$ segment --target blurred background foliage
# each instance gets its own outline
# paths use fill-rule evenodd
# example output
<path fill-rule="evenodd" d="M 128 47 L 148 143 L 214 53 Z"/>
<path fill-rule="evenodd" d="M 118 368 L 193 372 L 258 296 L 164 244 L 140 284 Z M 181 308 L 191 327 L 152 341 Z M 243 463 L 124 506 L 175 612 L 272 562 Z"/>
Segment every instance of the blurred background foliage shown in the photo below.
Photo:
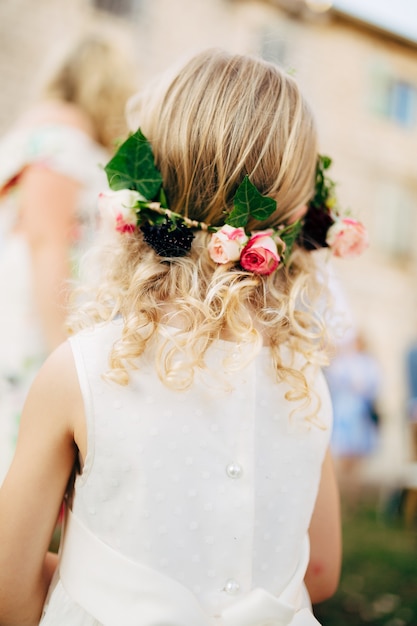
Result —
<path fill-rule="evenodd" d="M 354 505 L 348 504 L 342 497 L 344 553 L 341 581 L 338 591 L 333 598 L 315 607 L 316 618 L 327 626 L 357 626 L 361 624 L 373 626 L 417 626 L 416 562 L 417 544 L 417 519 L 405 522 L 405 492 L 396 490 L 391 492 L 364 490 L 359 499 Z"/>

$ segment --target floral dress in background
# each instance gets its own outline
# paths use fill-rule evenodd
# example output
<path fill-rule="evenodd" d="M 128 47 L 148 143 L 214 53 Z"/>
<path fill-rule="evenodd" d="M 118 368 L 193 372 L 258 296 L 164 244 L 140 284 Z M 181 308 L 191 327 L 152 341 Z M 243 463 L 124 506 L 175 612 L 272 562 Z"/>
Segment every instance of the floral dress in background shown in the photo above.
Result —
<path fill-rule="evenodd" d="M 78 208 L 79 226 L 74 254 L 78 256 L 91 238 L 94 228 L 97 193 L 107 186 L 104 173 L 100 166 L 108 160 L 107 152 L 84 133 L 72 127 L 63 125 L 48 125 L 21 129 L 10 132 L 0 143 L 0 288 L 2 300 L 0 313 L 0 484 L 7 472 L 14 452 L 20 415 L 26 394 L 35 374 L 46 356 L 46 349 L 35 309 L 29 251 L 24 236 L 16 230 L 19 217 L 19 175 L 27 165 L 36 164 L 63 174 L 82 184 Z"/>

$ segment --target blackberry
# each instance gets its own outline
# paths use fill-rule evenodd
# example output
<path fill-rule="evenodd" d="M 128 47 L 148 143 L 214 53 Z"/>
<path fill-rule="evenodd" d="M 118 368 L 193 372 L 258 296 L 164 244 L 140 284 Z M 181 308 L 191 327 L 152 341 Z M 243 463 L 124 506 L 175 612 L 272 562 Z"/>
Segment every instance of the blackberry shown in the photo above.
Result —
<path fill-rule="evenodd" d="M 334 222 L 327 208 L 310 206 L 304 218 L 303 226 L 297 241 L 298 244 L 308 250 L 314 250 L 318 248 L 327 247 L 326 239 L 327 233 L 330 227 Z"/>
<path fill-rule="evenodd" d="M 164 257 L 181 257 L 187 255 L 191 248 L 194 235 L 190 229 L 184 223 L 176 221 L 175 223 L 170 219 L 166 217 L 163 222 L 157 224 L 153 224 L 146 222 L 140 226 L 145 242 L 152 247 L 159 256 Z"/>

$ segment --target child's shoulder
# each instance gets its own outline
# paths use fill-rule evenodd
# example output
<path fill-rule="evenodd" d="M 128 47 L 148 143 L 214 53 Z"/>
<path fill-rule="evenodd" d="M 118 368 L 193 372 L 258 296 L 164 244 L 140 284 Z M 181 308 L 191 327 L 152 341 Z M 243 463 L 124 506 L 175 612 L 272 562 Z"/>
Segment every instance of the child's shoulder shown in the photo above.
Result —
<path fill-rule="evenodd" d="M 71 348 L 68 341 L 65 341 L 56 348 L 50 354 L 40 368 L 38 376 L 47 377 L 53 377 L 58 378 L 62 377 L 67 378 L 73 368 L 73 360 Z"/>
<path fill-rule="evenodd" d="M 52 422 L 58 413 L 66 423 L 70 423 L 74 412 L 80 405 L 81 397 L 77 373 L 69 341 L 65 341 L 56 348 L 46 359 L 37 374 L 30 389 L 26 403 L 30 410 L 35 412 L 39 410 L 44 412 L 45 416 L 50 415 Z"/>

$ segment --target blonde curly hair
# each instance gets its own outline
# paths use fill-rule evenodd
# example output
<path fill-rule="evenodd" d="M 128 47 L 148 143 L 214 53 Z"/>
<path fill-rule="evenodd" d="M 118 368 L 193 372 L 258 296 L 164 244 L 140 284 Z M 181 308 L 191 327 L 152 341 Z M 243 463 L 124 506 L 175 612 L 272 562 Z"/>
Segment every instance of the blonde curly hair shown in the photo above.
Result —
<path fill-rule="evenodd" d="M 312 255 L 295 246 L 287 264 L 269 276 L 261 276 L 243 270 L 234 264 L 217 265 L 210 258 L 207 249 L 210 233 L 196 232 L 189 255 L 166 260 L 160 258 L 144 241 L 139 230 L 132 234 L 125 233 L 116 243 L 100 249 L 101 277 L 92 301 L 78 312 L 74 330 L 92 322 L 107 321 L 119 316 L 123 319 L 123 333 L 111 352 L 109 376 L 122 384 L 128 384 L 130 368 L 138 368 L 138 359 L 156 339 L 158 373 L 166 385 L 178 389 L 187 389 L 192 383 L 196 370 L 205 368 L 205 353 L 215 339 L 226 338 L 250 348 L 253 357 L 262 345 L 269 345 L 278 380 L 290 382 L 289 399 L 309 399 L 307 379 L 302 369 L 284 361 L 281 348 L 285 344 L 295 353 L 304 354 L 306 365 L 323 363 L 324 326 L 317 312 L 317 299 L 322 298 L 324 285 L 319 282 Z M 174 75 L 161 78 L 134 98 L 130 106 L 131 127 L 139 125 L 151 144 L 171 209 L 192 219 L 216 226 L 224 223 L 225 213 L 231 209 L 236 189 L 246 174 L 261 193 L 276 198 L 278 208 L 266 222 L 251 221 L 248 225 L 251 231 L 274 227 L 292 219 L 313 195 L 317 154 L 317 136 L 313 116 L 294 79 L 274 65 L 249 56 L 232 54 L 216 49 L 197 54 Z M 177 328 L 175 335 L 162 331 L 169 327 Z"/>

